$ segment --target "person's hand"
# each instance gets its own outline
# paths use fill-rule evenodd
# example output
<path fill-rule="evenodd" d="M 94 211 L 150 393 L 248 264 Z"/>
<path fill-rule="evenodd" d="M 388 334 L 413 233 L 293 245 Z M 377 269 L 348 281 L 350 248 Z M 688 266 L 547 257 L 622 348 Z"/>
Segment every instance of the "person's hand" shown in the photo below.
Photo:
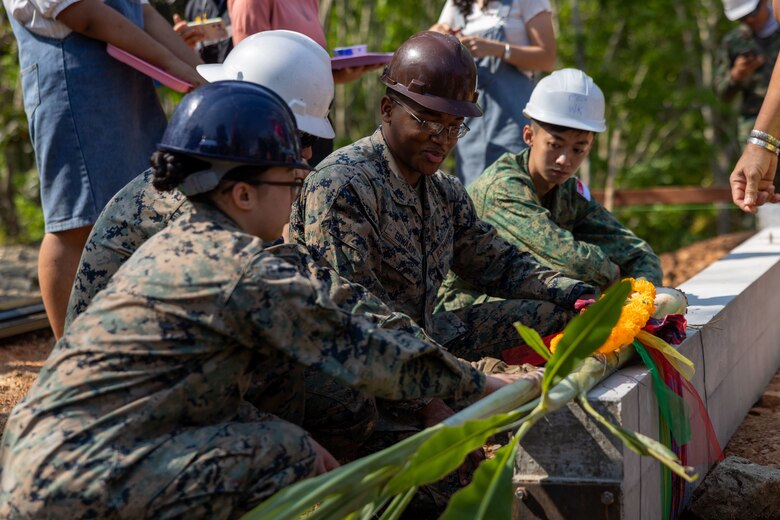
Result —
<path fill-rule="evenodd" d="M 752 213 L 757 212 L 757 207 L 768 202 L 780 202 L 780 196 L 774 193 L 773 181 L 778 159 L 775 154 L 756 145 L 748 144 L 730 176 L 730 183 L 733 202 L 745 212 Z"/>
<path fill-rule="evenodd" d="M 180 35 L 181 37 L 189 47 L 194 49 L 197 44 L 205 39 L 205 35 L 201 28 L 188 26 L 187 21 L 183 20 L 178 14 L 174 14 L 173 19 L 174 24 L 173 29 L 176 33 Z"/>
<path fill-rule="evenodd" d="M 455 32 L 451 26 L 445 23 L 437 23 L 431 26 L 429 30 L 443 34 L 454 34 Z"/>
<path fill-rule="evenodd" d="M 455 414 L 454 411 L 440 399 L 434 398 L 424 407 L 417 412 L 418 416 L 426 428 L 437 424 Z M 471 476 L 481 462 L 485 459 L 485 455 L 481 447 L 469 454 L 457 471 L 459 482 L 463 487 L 470 482 Z"/>
<path fill-rule="evenodd" d="M 749 78 L 758 68 L 764 64 L 765 60 L 763 56 L 754 54 L 742 54 L 737 56 L 730 71 L 731 78 L 736 82 L 741 82 Z"/>
<path fill-rule="evenodd" d="M 355 67 L 348 67 L 331 71 L 333 74 L 334 83 L 339 84 L 349 83 L 357 79 L 367 72 L 381 68 L 385 66 L 385 64 L 380 63 L 378 64 L 367 65 Z"/>
<path fill-rule="evenodd" d="M 316 475 L 328 472 L 339 467 L 340 465 L 336 459 L 329 453 L 330 452 L 312 438 L 310 440 L 315 453 L 315 469 Z"/>
<path fill-rule="evenodd" d="M 461 43 L 468 49 L 474 58 L 480 58 L 488 56 L 494 56 L 499 57 L 503 56 L 504 50 L 504 43 L 494 40 L 487 39 L 479 36 L 464 36 L 460 38 Z"/>
<path fill-rule="evenodd" d="M 485 388 L 483 395 L 483 397 L 488 395 L 505 386 L 513 383 L 526 375 L 518 372 L 513 374 L 496 374 L 486 375 Z"/>

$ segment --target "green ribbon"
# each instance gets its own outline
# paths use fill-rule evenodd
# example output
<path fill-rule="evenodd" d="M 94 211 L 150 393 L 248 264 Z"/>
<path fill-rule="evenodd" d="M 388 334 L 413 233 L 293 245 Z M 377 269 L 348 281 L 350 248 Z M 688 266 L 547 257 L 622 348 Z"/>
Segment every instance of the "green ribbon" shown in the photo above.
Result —
<path fill-rule="evenodd" d="M 684 399 L 665 384 L 663 376 L 644 346 L 639 341 L 634 340 L 633 344 L 649 371 L 652 378 L 654 391 L 659 407 L 659 416 L 664 419 L 677 445 L 681 446 L 688 443 L 691 437 L 690 418 L 688 406 Z"/>

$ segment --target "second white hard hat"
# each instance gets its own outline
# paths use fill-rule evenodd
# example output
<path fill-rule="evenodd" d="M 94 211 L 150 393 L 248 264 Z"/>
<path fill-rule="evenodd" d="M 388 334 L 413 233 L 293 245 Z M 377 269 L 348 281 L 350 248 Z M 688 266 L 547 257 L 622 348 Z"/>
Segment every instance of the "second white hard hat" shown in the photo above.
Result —
<path fill-rule="evenodd" d="M 224 80 L 241 80 L 256 83 L 273 90 L 287 102 L 294 114 L 299 130 L 323 138 L 333 138 L 335 133 L 327 117 L 334 94 L 334 86 L 330 58 L 326 50 L 309 37 L 297 32 L 285 30 L 273 30 L 254 34 L 241 41 L 228 55 L 223 64 L 209 64 L 196 66 L 198 71 L 209 82 Z"/>
<path fill-rule="evenodd" d="M 600 89 L 588 75 L 577 69 L 568 68 L 556 71 L 540 80 L 532 92 L 529 100 L 523 112 L 526 117 L 537 121 L 575 129 L 597 132 L 603 132 L 606 128 L 604 115 L 605 109 L 604 95 Z"/>
<path fill-rule="evenodd" d="M 761 0 L 722 0 L 725 14 L 729 20 L 734 21 L 739 19 L 749 14 L 755 10 Z"/>

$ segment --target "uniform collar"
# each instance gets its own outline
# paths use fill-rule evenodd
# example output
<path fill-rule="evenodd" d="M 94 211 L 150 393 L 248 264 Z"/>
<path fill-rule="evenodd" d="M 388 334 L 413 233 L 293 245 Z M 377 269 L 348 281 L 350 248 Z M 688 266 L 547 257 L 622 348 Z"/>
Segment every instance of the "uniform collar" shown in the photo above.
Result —
<path fill-rule="evenodd" d="M 205 202 L 193 202 L 194 209 L 190 218 L 190 222 L 201 222 L 210 224 L 215 227 L 218 228 L 245 233 L 237 223 L 226 214 L 220 210 L 215 205 Z"/>
<path fill-rule="evenodd" d="M 417 207 L 421 215 L 422 213 L 422 203 L 417 195 L 415 188 L 409 184 L 402 175 L 382 133 L 380 125 L 371 137 L 371 142 L 375 152 L 383 158 L 383 162 L 386 166 L 386 177 L 393 200 L 398 204 Z M 426 192 L 429 190 L 429 183 L 424 174 L 419 181 L 424 183 L 424 188 Z"/>

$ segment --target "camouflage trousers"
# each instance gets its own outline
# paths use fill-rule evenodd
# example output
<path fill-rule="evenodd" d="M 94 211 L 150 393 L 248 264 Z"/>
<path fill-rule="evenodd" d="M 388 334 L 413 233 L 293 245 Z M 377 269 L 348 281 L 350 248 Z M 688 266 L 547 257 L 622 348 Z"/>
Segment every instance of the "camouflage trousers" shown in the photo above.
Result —
<path fill-rule="evenodd" d="M 430 334 L 454 355 L 474 362 L 484 357 L 501 358 L 502 350 L 524 344 L 513 324 L 518 322 L 535 330 L 542 336 L 561 331 L 574 316 L 574 311 L 546 301 L 534 300 L 508 300 L 484 297 L 478 300 L 477 304 L 453 310 L 434 313 L 433 318 L 435 330 Z"/>
<path fill-rule="evenodd" d="M 0 494 L 0 517 L 19 519 L 99 518 L 103 519 L 178 518 L 230 519 L 239 517 L 283 487 L 313 475 L 315 455 L 308 435 L 299 427 L 259 411 L 247 405 L 234 421 L 199 427 L 183 428 L 160 438 L 144 440 L 141 449 L 150 448 L 147 454 L 131 459 L 122 455 L 123 448 L 110 447 L 109 464 L 87 463 L 69 475 L 58 472 L 55 480 L 40 475 L 42 469 L 14 468 L 14 486 Z M 96 459 L 102 459 L 101 448 L 94 449 Z M 56 455 L 49 463 L 57 465 Z M 130 450 L 139 446 L 124 446 Z"/>

